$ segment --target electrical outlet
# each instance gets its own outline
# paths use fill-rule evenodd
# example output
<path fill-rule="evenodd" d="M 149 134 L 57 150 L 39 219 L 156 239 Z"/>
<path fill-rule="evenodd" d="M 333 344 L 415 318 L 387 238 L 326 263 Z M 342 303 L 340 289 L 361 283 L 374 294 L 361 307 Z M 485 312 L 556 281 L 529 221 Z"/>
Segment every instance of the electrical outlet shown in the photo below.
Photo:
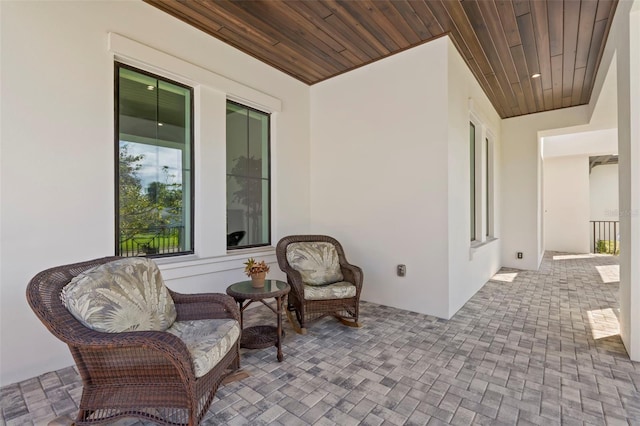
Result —
<path fill-rule="evenodd" d="M 523 252 L 517 252 L 517 259 L 523 259 Z"/>
<path fill-rule="evenodd" d="M 401 277 L 404 277 L 406 274 L 406 265 L 402 264 L 398 264 L 400 265 L 397 265 L 397 275 Z"/>

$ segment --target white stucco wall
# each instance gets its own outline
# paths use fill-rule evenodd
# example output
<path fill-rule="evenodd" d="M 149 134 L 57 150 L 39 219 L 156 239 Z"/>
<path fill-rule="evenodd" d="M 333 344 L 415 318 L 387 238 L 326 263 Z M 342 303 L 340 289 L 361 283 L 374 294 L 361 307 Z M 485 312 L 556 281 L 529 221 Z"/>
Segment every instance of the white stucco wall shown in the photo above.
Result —
<path fill-rule="evenodd" d="M 543 227 L 543 187 L 542 162 L 540 138 L 546 130 L 586 125 L 588 122 L 589 107 L 581 106 L 506 119 L 502 121 L 502 149 L 501 172 L 502 188 L 501 194 L 502 204 L 502 266 L 515 268 L 536 270 L 541 262 L 544 246 L 542 231 Z M 516 252 L 523 252 L 523 259 L 516 259 Z"/>
<path fill-rule="evenodd" d="M 469 235 L 469 98 L 474 99 L 477 107 L 495 133 L 495 143 L 499 146 L 499 118 L 448 38 L 444 37 L 313 86 L 311 90 L 312 143 L 311 154 L 311 227 L 314 231 L 329 233 L 346 242 L 348 256 L 365 269 L 364 299 L 374 302 L 447 318 L 453 315 L 488 279 L 499 267 L 499 241 L 495 241 L 471 253 Z M 407 265 L 407 277 L 396 277 L 396 264 Z"/>
<path fill-rule="evenodd" d="M 618 123 L 617 80 L 617 65 L 615 57 L 615 49 L 611 47 L 615 44 L 615 31 L 611 31 L 607 40 L 608 47 L 603 53 L 600 66 L 596 76 L 589 106 L 591 112 L 590 124 L 596 129 L 609 129 L 613 128 L 617 129 Z M 617 8 L 616 13 L 628 13 L 627 6 Z"/>
<path fill-rule="evenodd" d="M 593 168 L 589 177 L 590 193 L 590 220 L 597 221 L 615 221 L 619 219 L 618 167 L 616 164 L 598 166 Z"/>
<path fill-rule="evenodd" d="M 449 263 L 449 316 L 457 311 L 497 272 L 501 265 L 500 198 L 500 168 L 501 120 L 464 61 L 453 44 L 449 40 L 448 47 L 448 98 L 448 203 Z M 470 237 L 470 211 L 469 182 L 470 178 L 469 155 L 469 136 L 470 108 L 476 122 L 476 132 L 480 132 L 479 142 L 489 137 L 493 146 L 493 157 L 490 161 L 493 172 L 493 182 L 488 183 L 493 186 L 491 238 L 480 244 L 475 244 L 471 248 Z M 486 175 L 485 171 L 486 163 L 484 153 L 480 153 L 479 175 L 481 179 L 476 178 L 476 188 L 481 187 Z M 477 227 L 484 239 L 486 232 L 485 220 L 478 214 Z M 477 189 L 477 195 L 480 199 L 482 215 L 486 210 L 485 197 Z"/>
<path fill-rule="evenodd" d="M 588 253 L 590 238 L 589 228 L 590 212 L 589 208 L 590 196 L 588 155 L 553 157 L 544 160 L 544 214 L 545 250 L 575 253 Z"/>
<path fill-rule="evenodd" d="M 543 173 L 544 242 L 544 250 L 561 251 L 576 253 L 590 252 L 593 248 L 592 243 L 593 233 L 591 225 L 586 232 L 584 228 L 593 217 L 594 205 L 600 205 L 602 213 L 606 209 L 617 210 L 617 194 L 615 198 L 616 205 L 612 208 L 611 197 L 617 189 L 617 183 L 613 186 L 600 183 L 600 166 L 593 169 L 592 173 L 588 174 L 589 156 L 616 155 L 618 151 L 617 128 L 592 130 L 587 130 L 594 127 L 591 120 L 588 125 L 579 127 L 580 132 L 564 133 L 577 128 L 558 129 L 544 133 L 560 133 L 542 138 Z M 603 102 L 610 102 L 612 86 L 607 85 L 601 93 L 604 98 Z M 606 199 L 606 207 L 602 207 L 602 202 Z M 599 106 L 596 111 L 602 111 Z"/>
<path fill-rule="evenodd" d="M 640 84 L 637 77 L 640 73 L 640 2 L 636 1 L 619 2 L 611 29 L 611 33 L 605 49 L 606 57 L 615 57 L 617 72 L 617 102 L 618 120 L 620 233 L 621 237 L 620 254 L 620 335 L 632 360 L 640 361 L 640 264 L 637 260 L 640 255 L 640 122 L 636 119 L 640 114 Z M 615 50 L 615 56 L 611 52 Z"/>
<path fill-rule="evenodd" d="M 1 297 L 0 386 L 73 364 L 68 349 L 45 329 L 28 307 L 25 296 L 26 284 L 35 273 L 48 267 L 114 254 L 114 223 L 113 54 L 107 47 L 109 31 L 126 37 L 117 49 L 155 71 L 167 71 L 169 76 L 196 86 L 196 255 L 160 265 L 168 285 L 179 292 L 224 291 L 228 284 L 244 277 L 240 268 L 247 254 L 226 255 L 225 201 L 225 100 L 228 95 L 255 105 L 274 105 L 272 147 L 272 189 L 273 241 L 286 234 L 307 232 L 309 224 L 309 87 L 143 2 L 0 2 L 2 64 L 1 131 L 0 281 Z M 256 253 L 271 262 L 276 260 L 272 249 Z M 274 266 L 273 277 L 281 276 Z"/>
<path fill-rule="evenodd" d="M 563 156 L 580 155 L 582 154 L 591 156 L 604 155 L 617 155 L 618 151 L 618 137 L 617 128 L 610 128 L 590 131 L 574 132 L 570 133 L 544 137 L 543 140 L 543 158 Z"/>
<path fill-rule="evenodd" d="M 343 243 L 349 259 L 365 270 L 365 280 L 362 296 L 365 300 L 448 318 L 447 157 L 447 110 L 443 103 L 447 99 L 446 66 L 439 66 L 447 63 L 447 38 L 442 38 L 317 84 L 311 87 L 311 229 L 315 232 L 332 234 Z M 405 278 L 396 276 L 396 264 L 406 264 L 407 272 Z"/>

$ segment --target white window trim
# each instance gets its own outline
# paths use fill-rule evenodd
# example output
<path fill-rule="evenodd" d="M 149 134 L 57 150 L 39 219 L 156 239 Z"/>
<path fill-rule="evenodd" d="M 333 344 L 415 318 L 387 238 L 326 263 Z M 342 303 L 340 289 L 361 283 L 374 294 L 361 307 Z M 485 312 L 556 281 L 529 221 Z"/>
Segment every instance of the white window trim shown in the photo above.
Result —
<path fill-rule="evenodd" d="M 265 93 L 239 83 L 182 59 L 130 39 L 116 33 L 110 32 L 107 39 L 108 49 L 118 61 L 168 77 L 184 84 L 194 87 L 202 85 L 224 93 L 230 99 L 267 112 L 281 112 L 282 108 L 281 100 Z"/>
<path fill-rule="evenodd" d="M 154 258 L 155 262 L 160 262 L 165 258 L 182 258 L 194 255 L 186 253 L 195 252 L 194 239 L 194 202 L 190 201 L 189 210 L 191 213 L 184 216 L 184 229 L 191 232 L 185 232 L 185 238 L 186 246 L 191 248 L 189 250 L 163 255 L 163 257 Z M 183 144 L 177 143 L 173 141 L 154 139 L 136 135 L 132 135 L 120 132 L 121 128 L 118 128 L 119 134 L 117 148 L 118 152 L 121 152 L 120 142 L 124 141 L 139 144 L 146 144 L 153 146 L 167 147 L 180 150 L 184 153 Z M 195 139 L 195 132 L 194 111 L 196 103 L 196 88 L 186 84 L 184 90 L 189 89 L 192 98 L 191 118 L 191 137 Z M 122 78 L 120 72 L 121 69 L 128 69 L 133 72 L 140 74 L 140 72 L 151 72 L 147 69 L 131 66 L 134 68 L 127 68 L 127 64 L 114 60 L 115 69 L 118 70 L 118 79 Z M 151 73 L 151 78 L 157 78 L 170 84 L 176 83 L 164 74 Z M 191 140 L 189 150 L 191 153 L 189 161 L 195 163 L 195 140 Z M 183 191 L 187 193 L 193 193 L 193 179 L 191 179 L 188 186 L 182 185 Z M 116 247 L 116 256 L 120 253 L 119 247 Z M 117 95 L 118 101 L 121 95 L 118 91 Z M 124 134 L 125 139 L 121 139 Z M 188 192 L 183 189 L 188 188 Z M 117 211 L 116 215 L 121 215 Z M 187 198 L 192 198 L 188 195 Z M 116 171 L 118 167 L 116 164 Z"/>
<path fill-rule="evenodd" d="M 484 153 L 485 157 L 483 162 L 485 169 L 483 176 L 486 181 L 484 187 L 486 192 L 483 200 L 489 203 L 489 207 L 484 206 L 485 217 L 484 226 L 485 224 L 484 235 L 486 239 L 495 239 L 495 212 L 496 208 L 495 203 L 495 164 L 496 166 L 495 157 L 495 143 L 496 139 L 494 134 L 490 129 L 485 127 L 485 138 L 487 141 L 487 148 Z M 489 169 L 488 174 L 486 169 L 487 165 Z M 489 217 L 487 219 L 487 209 Z"/>
<path fill-rule="evenodd" d="M 272 219 L 273 212 L 271 207 L 273 206 L 273 171 L 274 171 L 272 159 L 272 148 L 273 144 L 271 143 L 273 139 L 272 130 L 273 125 L 272 120 L 273 114 L 267 111 L 258 110 L 256 110 L 267 115 L 269 124 L 268 127 L 268 133 L 267 137 L 268 143 L 268 153 L 267 153 L 269 165 L 269 174 L 268 178 L 269 186 L 269 208 L 265 209 L 269 212 L 269 237 L 271 246 L 272 247 L 274 243 L 273 239 L 274 235 L 274 223 Z M 245 253 L 252 249 L 258 249 L 266 247 L 271 247 L 268 245 L 261 245 L 257 247 L 249 247 L 229 248 L 227 245 L 227 253 L 232 254 L 245 252 Z M 232 102 L 239 106 L 251 109 L 251 108 L 256 109 L 227 96 L 227 108 L 229 102 Z M 225 170 L 225 177 L 229 172 L 229 170 Z M 228 209 L 228 203 L 224 207 Z M 227 218 L 227 227 L 228 225 L 228 216 Z M 263 212 L 265 206 L 263 204 Z M 227 197 L 229 196 L 227 192 Z"/>
<path fill-rule="evenodd" d="M 476 193 L 475 202 L 475 206 L 469 206 L 475 210 L 475 240 L 470 240 L 470 249 L 477 249 L 490 243 L 496 240 L 495 232 L 495 133 L 486 124 L 488 121 L 473 107 L 473 102 L 470 98 L 469 103 L 469 122 L 473 124 L 475 128 L 475 187 Z M 489 216 L 487 219 L 487 199 L 489 203 Z M 488 140 L 487 149 L 485 149 L 485 140 Z M 487 163 L 489 168 L 489 176 L 487 176 Z"/>
<path fill-rule="evenodd" d="M 178 82 L 193 88 L 194 98 L 194 140 L 196 208 L 194 215 L 195 253 L 191 255 L 184 255 L 154 259 L 159 265 L 166 279 L 176 279 L 205 274 L 241 269 L 248 255 L 264 258 L 269 265 L 276 262 L 274 246 L 233 250 L 230 254 L 226 249 L 226 233 L 211 235 L 213 228 L 204 229 L 202 201 L 206 195 L 203 189 L 203 170 L 207 168 L 203 163 L 203 129 L 208 127 L 201 114 L 201 106 L 204 101 L 204 92 L 213 92 L 222 96 L 224 103 L 220 107 L 222 112 L 226 107 L 226 99 L 230 99 L 262 111 L 272 114 L 271 129 L 271 166 L 273 171 L 275 164 L 275 155 L 276 121 L 277 113 L 282 111 L 282 101 L 275 97 L 232 80 L 193 63 L 128 38 L 110 31 L 107 35 L 107 51 L 112 54 L 112 62 L 120 62 Z M 276 223 L 277 207 L 275 202 L 277 182 L 272 175 L 271 208 L 271 235 L 277 235 Z M 225 176 L 227 170 L 222 170 L 220 184 L 226 194 Z M 225 220 L 220 229 L 226 229 L 226 202 L 223 207 Z M 220 147 L 215 146 L 215 154 L 220 156 Z M 219 135 L 215 135 L 224 144 L 225 138 Z M 222 158 L 226 158 L 223 147 Z M 212 244 L 206 240 L 215 240 Z M 105 71 L 112 74 L 112 69 Z"/>

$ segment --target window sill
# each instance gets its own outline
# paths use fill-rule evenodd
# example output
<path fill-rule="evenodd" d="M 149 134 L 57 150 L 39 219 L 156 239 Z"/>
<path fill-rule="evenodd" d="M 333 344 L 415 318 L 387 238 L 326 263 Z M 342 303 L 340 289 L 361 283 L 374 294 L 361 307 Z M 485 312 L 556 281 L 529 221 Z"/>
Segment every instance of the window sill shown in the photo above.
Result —
<path fill-rule="evenodd" d="M 273 264 L 277 263 L 274 246 L 273 246 L 246 249 L 240 249 L 228 251 L 226 255 L 202 258 L 196 255 L 181 256 L 174 258 L 167 258 L 155 259 L 165 280 L 177 279 L 226 271 L 244 269 L 244 263 L 248 257 L 259 257 L 268 264 Z"/>
<path fill-rule="evenodd" d="M 476 254 L 485 251 L 486 247 L 492 246 L 494 242 L 498 241 L 498 238 L 492 237 L 487 237 L 486 241 L 475 241 L 471 242 L 471 245 L 469 251 L 469 259 L 472 260 Z"/>
<path fill-rule="evenodd" d="M 229 250 L 228 248 L 226 252 L 227 253 L 226 257 L 231 257 L 237 255 L 246 256 L 244 255 L 255 253 L 267 253 L 271 252 L 275 253 L 275 247 L 271 246 L 259 246 L 261 247 L 240 248 Z"/>

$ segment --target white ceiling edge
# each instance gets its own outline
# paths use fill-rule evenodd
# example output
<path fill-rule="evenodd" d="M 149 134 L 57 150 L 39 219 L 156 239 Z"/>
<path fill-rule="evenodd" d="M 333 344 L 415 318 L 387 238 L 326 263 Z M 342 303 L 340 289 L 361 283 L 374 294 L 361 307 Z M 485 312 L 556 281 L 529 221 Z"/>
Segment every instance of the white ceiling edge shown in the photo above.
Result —
<path fill-rule="evenodd" d="M 617 128 L 598 130 L 544 137 L 543 139 L 543 158 L 566 156 L 583 155 L 618 155 L 618 141 Z"/>

